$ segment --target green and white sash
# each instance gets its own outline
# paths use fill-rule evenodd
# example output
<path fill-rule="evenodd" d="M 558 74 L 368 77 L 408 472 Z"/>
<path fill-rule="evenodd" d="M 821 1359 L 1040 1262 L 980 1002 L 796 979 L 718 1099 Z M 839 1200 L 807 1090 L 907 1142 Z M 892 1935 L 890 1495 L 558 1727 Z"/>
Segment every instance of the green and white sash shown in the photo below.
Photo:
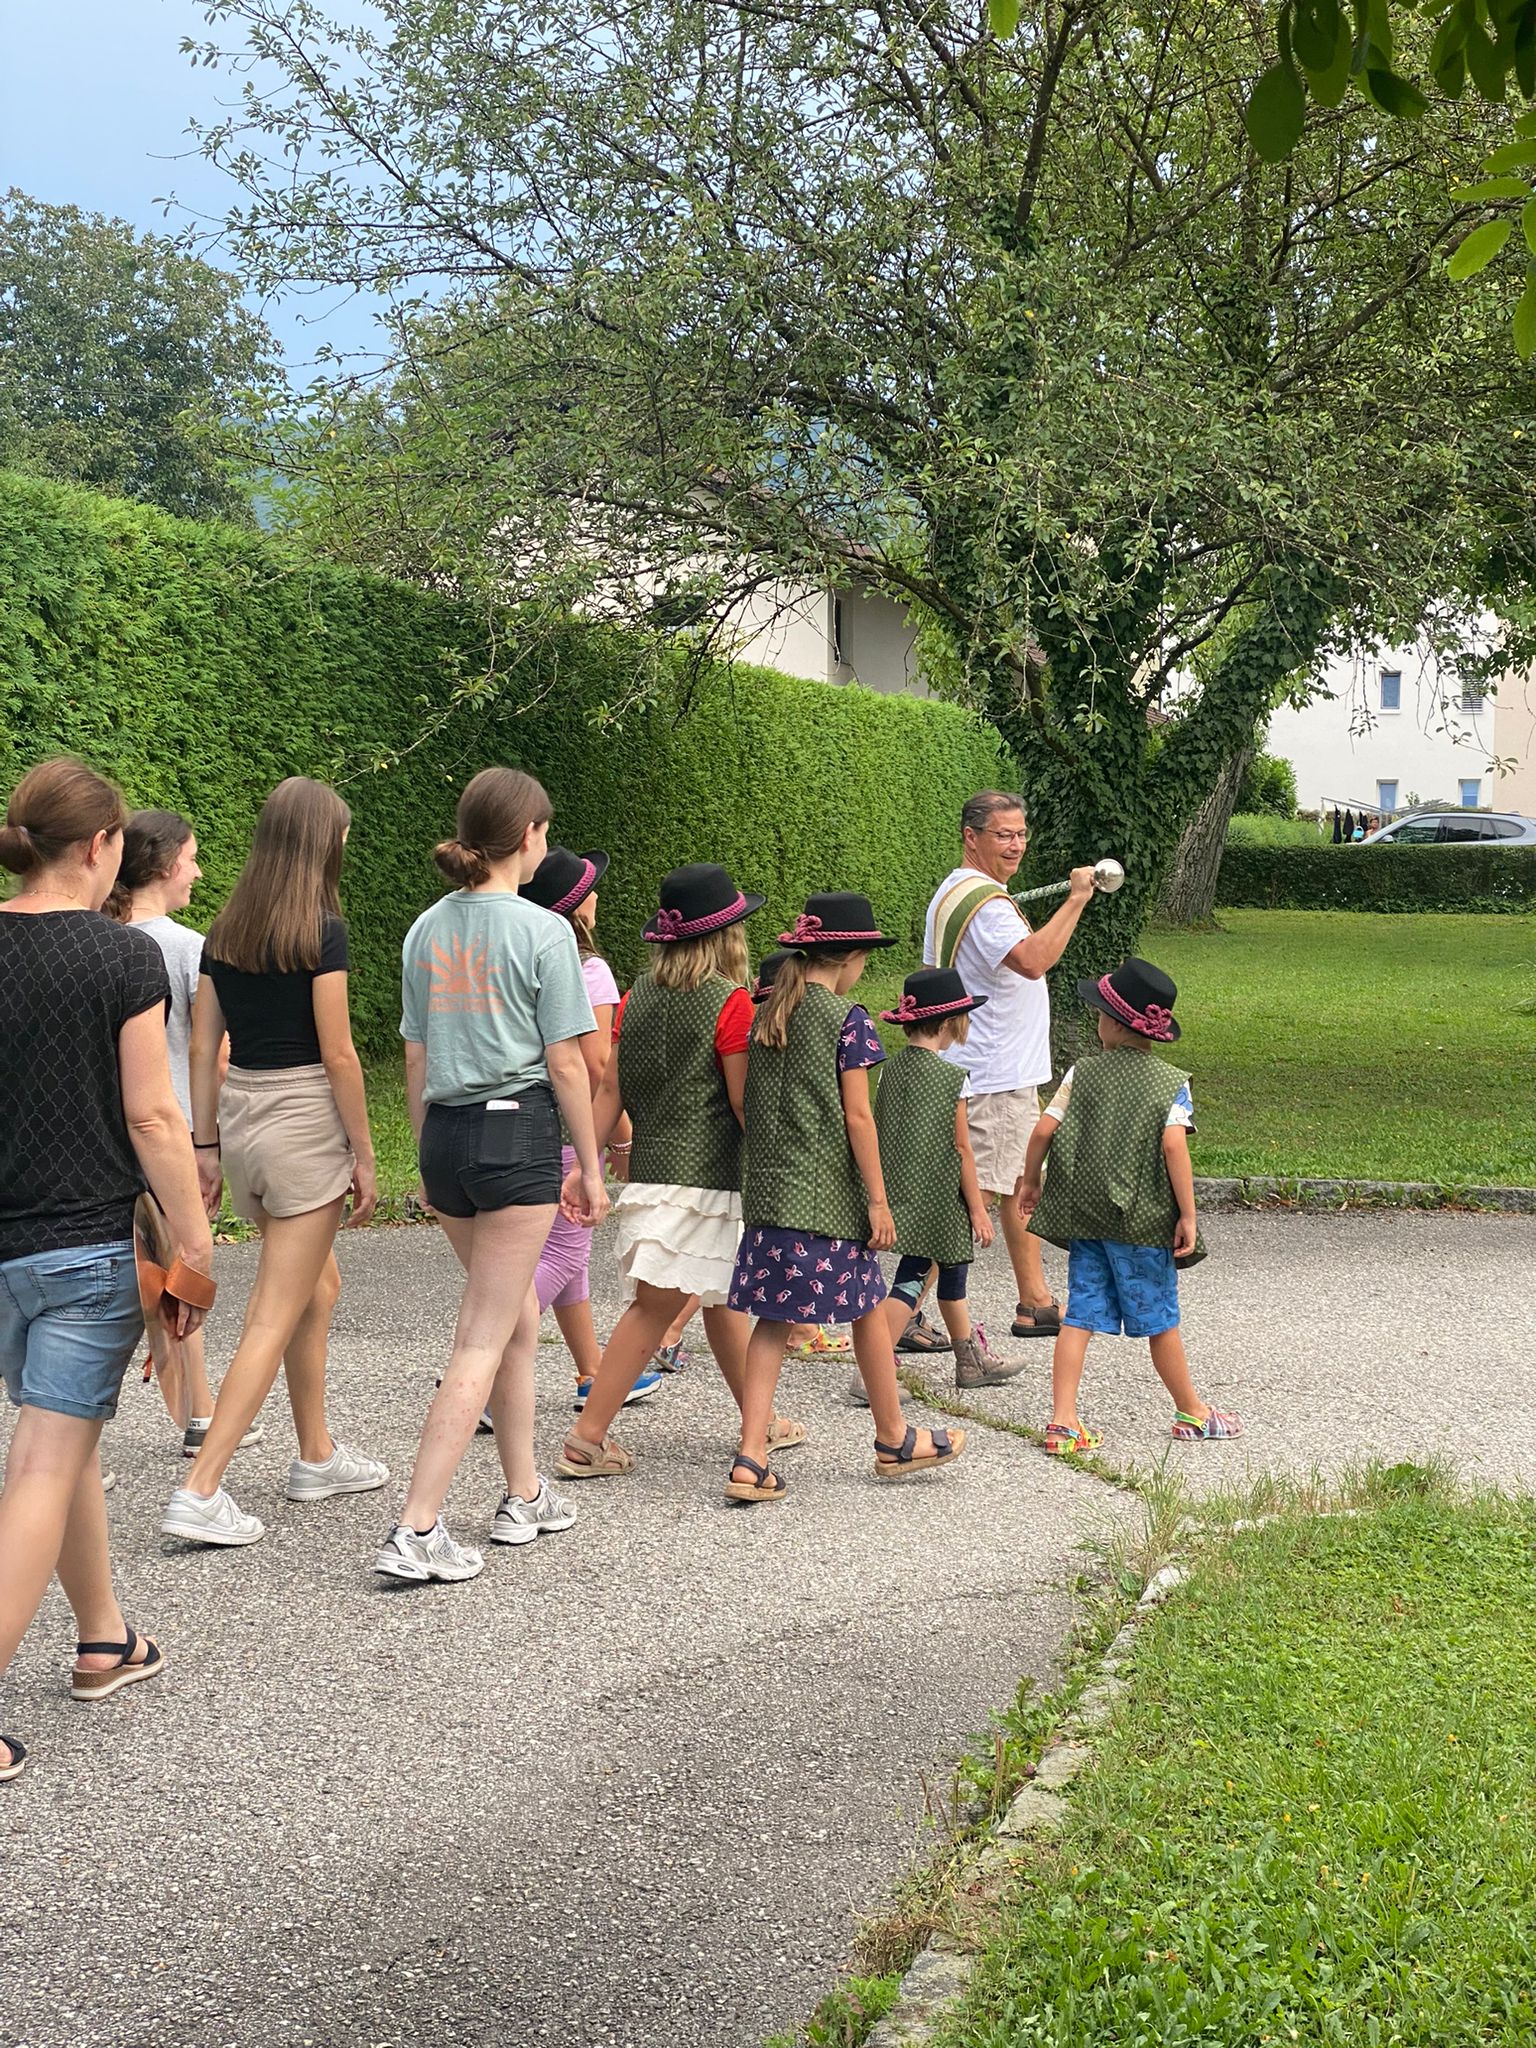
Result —
<path fill-rule="evenodd" d="M 1004 888 L 989 878 L 971 875 L 964 878 L 951 889 L 939 905 L 934 926 L 935 964 L 945 968 L 954 968 L 959 946 L 972 921 L 982 908 L 994 901 L 1003 901 L 1016 911 L 1025 935 L 1031 930 L 1023 912 Z"/>

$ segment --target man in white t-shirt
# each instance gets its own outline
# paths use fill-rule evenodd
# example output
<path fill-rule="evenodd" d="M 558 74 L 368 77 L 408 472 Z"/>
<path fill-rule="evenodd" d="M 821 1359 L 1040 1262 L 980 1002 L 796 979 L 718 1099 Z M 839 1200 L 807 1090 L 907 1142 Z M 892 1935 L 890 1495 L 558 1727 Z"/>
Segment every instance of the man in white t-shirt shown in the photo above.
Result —
<path fill-rule="evenodd" d="M 1013 1336 L 1056 1336 L 1061 1313 L 1044 1278 L 1040 1241 L 1027 1230 L 1011 1200 L 1039 1112 L 1038 1087 L 1051 1078 L 1049 970 L 1059 961 L 1093 892 L 1093 867 L 1074 868 L 1068 897 L 1037 932 L 1005 892 L 1024 856 L 1028 839 L 1025 804 L 1019 795 L 984 790 L 966 801 L 961 817 L 964 860 L 941 884 L 927 910 L 923 957 L 926 965 L 954 965 L 969 993 L 987 997 L 986 1005 L 971 1013 L 969 1040 L 942 1055 L 968 1071 L 971 1087 L 967 1116 L 980 1185 L 990 1201 L 1001 1201 L 1001 1224 L 1018 1286 Z"/>

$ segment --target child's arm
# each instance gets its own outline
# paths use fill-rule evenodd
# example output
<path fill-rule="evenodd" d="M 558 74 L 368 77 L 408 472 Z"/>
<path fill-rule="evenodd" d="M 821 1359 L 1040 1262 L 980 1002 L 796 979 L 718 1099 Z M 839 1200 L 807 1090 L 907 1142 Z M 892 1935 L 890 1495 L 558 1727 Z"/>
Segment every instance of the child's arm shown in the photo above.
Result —
<path fill-rule="evenodd" d="M 1162 1151 L 1179 1212 L 1173 1243 L 1174 1257 L 1185 1256 L 1195 1250 L 1198 1227 L 1193 1173 L 1186 1130 L 1182 1125 L 1168 1125 L 1163 1132 Z"/>
<path fill-rule="evenodd" d="M 956 1105 L 956 1144 L 960 1157 L 960 1178 L 961 1192 L 970 1218 L 973 1235 L 980 1246 L 989 1247 L 993 1242 L 994 1230 L 989 1208 L 981 1191 L 968 1131 L 968 1117 L 965 1102 L 962 1098 Z"/>
<path fill-rule="evenodd" d="M 1047 1113 L 1040 1116 L 1028 1143 L 1024 1170 L 1016 1184 L 1015 1201 L 1021 1219 L 1027 1219 L 1038 1205 L 1041 1197 L 1043 1168 L 1048 1151 L 1060 1124 L 1060 1119 Z"/>
<path fill-rule="evenodd" d="M 871 1250 L 889 1250 L 895 1246 L 894 1222 L 886 1197 L 876 1129 L 869 1098 L 868 1068 L 850 1068 L 840 1074 L 840 1086 L 849 1145 L 867 1193 L 870 1229 L 868 1245 Z"/>

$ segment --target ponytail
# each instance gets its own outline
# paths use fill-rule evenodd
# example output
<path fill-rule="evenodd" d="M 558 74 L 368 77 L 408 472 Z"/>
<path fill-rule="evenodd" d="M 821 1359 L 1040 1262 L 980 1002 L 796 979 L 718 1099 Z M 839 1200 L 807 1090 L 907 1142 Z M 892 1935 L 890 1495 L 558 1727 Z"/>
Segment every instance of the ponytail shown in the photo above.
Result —
<path fill-rule="evenodd" d="M 548 823 L 554 813 L 547 793 L 535 778 L 521 770 L 498 766 L 479 771 L 467 784 L 457 805 L 456 836 L 437 845 L 432 858 L 447 878 L 460 888 L 480 886 L 489 878 L 493 863 L 509 858 L 521 849 L 530 827 Z"/>
<path fill-rule="evenodd" d="M 807 984 L 807 959 L 803 953 L 791 953 L 778 971 L 753 1025 L 752 1040 L 768 1049 L 781 1050 L 787 1045 L 788 1023 L 804 997 Z"/>
<path fill-rule="evenodd" d="M 484 852 L 477 848 L 464 845 L 459 839 L 453 838 L 440 843 L 434 849 L 433 860 L 440 870 L 457 889 L 479 886 L 489 878 L 490 863 Z"/>
<path fill-rule="evenodd" d="M 134 893 L 169 874 L 181 851 L 193 835 L 192 827 L 178 812 L 152 809 L 132 812 L 124 828 L 123 853 L 117 881 L 103 908 L 104 914 L 118 922 L 129 923 Z"/>
<path fill-rule="evenodd" d="M 0 830 L 0 865 L 21 874 L 59 862 L 73 849 L 89 843 L 98 832 L 111 833 L 122 829 L 128 815 L 117 787 L 76 758 L 63 756 L 40 762 L 25 775 L 12 792 Z"/>

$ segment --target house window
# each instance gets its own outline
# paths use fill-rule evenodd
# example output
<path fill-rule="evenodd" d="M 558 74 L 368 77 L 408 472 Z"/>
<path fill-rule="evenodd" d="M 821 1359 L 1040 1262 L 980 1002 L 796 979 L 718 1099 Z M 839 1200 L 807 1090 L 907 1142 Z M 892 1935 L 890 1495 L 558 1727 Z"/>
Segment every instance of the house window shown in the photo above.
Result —
<path fill-rule="evenodd" d="M 1459 806 L 1464 809 L 1477 809 L 1481 799 L 1481 779 L 1462 779 L 1459 783 Z"/>
<path fill-rule="evenodd" d="M 1398 807 L 1399 784 L 1397 780 L 1379 780 L 1377 787 L 1377 800 L 1378 810 L 1384 814 L 1395 813 Z"/>
<path fill-rule="evenodd" d="M 1383 670 L 1380 675 L 1380 709 L 1384 712 L 1398 712 L 1401 708 L 1401 688 L 1402 680 L 1400 672 Z"/>
<path fill-rule="evenodd" d="M 1460 699 L 1460 708 L 1465 714 L 1480 715 L 1485 711 L 1487 700 L 1485 694 L 1474 686 L 1463 687 Z"/>

